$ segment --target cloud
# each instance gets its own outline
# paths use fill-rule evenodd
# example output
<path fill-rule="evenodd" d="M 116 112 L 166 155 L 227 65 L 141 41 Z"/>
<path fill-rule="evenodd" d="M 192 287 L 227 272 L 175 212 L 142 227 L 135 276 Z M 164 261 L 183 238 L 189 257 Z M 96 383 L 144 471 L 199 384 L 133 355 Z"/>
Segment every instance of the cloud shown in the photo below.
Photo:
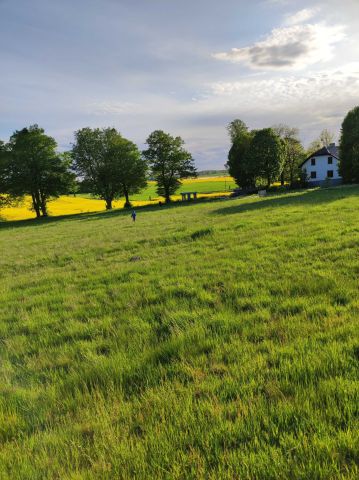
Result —
<path fill-rule="evenodd" d="M 307 8 L 299 11 L 294 14 L 286 15 L 285 19 L 284 24 L 288 26 L 292 26 L 307 22 L 313 18 L 319 11 L 319 8 Z"/>
<path fill-rule="evenodd" d="M 322 23 L 290 26 L 274 29 L 269 36 L 262 41 L 257 42 L 251 46 L 240 48 L 233 48 L 230 52 L 217 53 L 213 55 L 216 59 L 228 61 L 234 63 L 242 63 L 254 69 L 300 69 L 316 63 L 330 60 L 333 55 L 333 46 L 341 41 L 345 38 L 344 27 L 338 25 L 330 26 Z"/>
<path fill-rule="evenodd" d="M 256 111 L 261 113 L 292 112 L 302 113 L 310 118 L 317 115 L 338 113 L 357 103 L 357 93 L 359 89 L 359 63 L 353 63 L 342 66 L 341 68 L 309 73 L 304 76 L 293 75 L 267 79 L 247 79 L 235 82 L 217 82 L 211 85 L 212 94 L 223 106 L 239 108 L 244 112 Z"/>

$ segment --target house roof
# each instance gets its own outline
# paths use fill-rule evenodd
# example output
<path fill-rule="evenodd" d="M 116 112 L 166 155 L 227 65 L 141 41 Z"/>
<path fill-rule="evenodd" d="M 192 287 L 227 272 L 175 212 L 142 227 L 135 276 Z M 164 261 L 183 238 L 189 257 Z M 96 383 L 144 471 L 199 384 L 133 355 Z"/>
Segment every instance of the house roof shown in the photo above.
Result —
<path fill-rule="evenodd" d="M 325 156 L 332 156 L 339 160 L 339 155 L 338 148 L 335 144 L 327 147 L 323 147 L 312 154 L 305 159 L 300 165 L 301 168 L 306 162 L 312 158 L 316 157 Z"/>

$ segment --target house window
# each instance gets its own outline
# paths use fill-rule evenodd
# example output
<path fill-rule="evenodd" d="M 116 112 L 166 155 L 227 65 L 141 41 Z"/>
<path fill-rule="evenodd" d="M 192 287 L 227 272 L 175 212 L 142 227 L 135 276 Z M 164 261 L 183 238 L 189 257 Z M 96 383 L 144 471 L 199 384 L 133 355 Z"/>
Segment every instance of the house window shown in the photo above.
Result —
<path fill-rule="evenodd" d="M 333 178 L 333 170 L 328 170 L 327 173 L 327 177 L 329 178 Z"/>
<path fill-rule="evenodd" d="M 314 171 L 311 172 L 311 177 L 312 179 L 316 179 L 316 172 Z"/>
<path fill-rule="evenodd" d="M 328 157 L 328 164 L 332 164 L 333 162 L 333 158 L 332 157 Z"/>
<path fill-rule="evenodd" d="M 317 159 L 313 158 L 311 160 L 311 165 L 314 166 L 316 165 L 316 160 Z"/>

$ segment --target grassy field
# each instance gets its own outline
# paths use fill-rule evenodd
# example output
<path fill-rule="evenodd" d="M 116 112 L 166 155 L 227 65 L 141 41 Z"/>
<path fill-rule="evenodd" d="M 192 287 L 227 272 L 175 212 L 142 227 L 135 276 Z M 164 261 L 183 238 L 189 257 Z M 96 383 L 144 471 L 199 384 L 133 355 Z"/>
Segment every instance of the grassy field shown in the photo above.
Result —
<path fill-rule="evenodd" d="M 55 216 L 68 215 L 80 213 L 98 212 L 105 210 L 105 202 L 94 197 L 89 194 L 78 194 L 75 196 L 62 196 L 55 200 L 49 202 L 49 211 L 50 215 Z M 204 177 L 200 178 L 183 180 L 183 184 L 172 198 L 175 201 L 181 200 L 181 192 L 195 191 L 199 193 L 199 198 L 228 194 L 235 186 L 234 180 L 230 177 Z M 30 210 L 31 204 L 31 198 L 29 197 L 19 205 L 15 207 L 5 208 L 0 211 L 0 219 L 13 221 L 34 218 L 35 214 Z M 150 204 L 158 204 L 159 200 L 164 201 L 164 197 L 158 197 L 156 190 L 156 183 L 150 181 L 147 187 L 140 193 L 130 197 L 134 207 L 144 206 Z M 114 208 L 123 208 L 125 201 L 124 197 L 114 202 Z"/>
<path fill-rule="evenodd" d="M 359 383 L 359 324 L 359 187 L 347 187 L 257 198 L 248 198 L 139 210 L 135 225 L 124 211 L 33 221 L 0 223 L 1 276 L 0 293 L 0 479 L 228 479 L 357 479 L 359 475 Z"/>

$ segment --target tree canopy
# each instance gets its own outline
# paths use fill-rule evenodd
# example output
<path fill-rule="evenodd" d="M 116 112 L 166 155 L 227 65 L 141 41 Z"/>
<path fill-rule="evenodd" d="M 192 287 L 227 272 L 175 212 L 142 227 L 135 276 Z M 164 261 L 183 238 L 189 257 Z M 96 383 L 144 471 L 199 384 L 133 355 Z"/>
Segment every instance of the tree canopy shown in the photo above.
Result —
<path fill-rule="evenodd" d="M 244 121 L 240 119 L 236 119 L 232 121 L 227 125 L 227 130 L 229 135 L 232 142 L 233 144 L 239 138 L 240 138 L 244 135 L 249 132 L 248 128 Z"/>
<path fill-rule="evenodd" d="M 345 183 L 353 182 L 358 183 L 359 181 L 359 106 L 357 106 L 347 114 L 343 122 L 341 130 L 340 147 L 340 164 L 339 171 Z"/>
<path fill-rule="evenodd" d="M 228 169 L 229 173 L 235 180 L 238 186 L 245 188 L 255 186 L 255 169 L 248 159 L 247 155 L 254 133 L 249 131 L 245 123 L 240 120 L 236 119 L 227 127 L 232 143 L 228 156 L 228 160 L 226 166 Z"/>
<path fill-rule="evenodd" d="M 122 196 L 126 196 L 126 205 L 130 204 L 129 195 L 138 191 L 146 186 L 146 163 L 141 156 L 136 145 L 125 138 L 114 128 L 94 129 L 86 127 L 75 132 L 75 142 L 72 149 L 73 165 L 77 173 L 89 188 L 90 192 L 104 200 L 106 204 L 106 209 L 111 209 L 113 200 Z"/>
<path fill-rule="evenodd" d="M 57 144 L 53 138 L 45 134 L 44 130 L 36 125 L 14 132 L 5 148 L 5 157 L 2 162 L 1 181 L 3 191 L 11 197 L 19 198 L 25 195 L 30 195 L 32 200 L 32 207 L 38 217 L 48 215 L 47 204 L 50 199 L 69 192 L 73 185 L 74 175 L 69 171 L 70 163 L 68 158 L 56 152 Z"/>
<path fill-rule="evenodd" d="M 131 205 L 129 195 L 138 193 L 141 190 L 147 186 L 147 163 L 134 143 L 124 138 L 120 138 L 110 150 L 111 157 L 113 158 L 117 172 L 117 180 L 120 186 L 120 194 L 125 197 L 125 206 L 128 207 Z"/>
<path fill-rule="evenodd" d="M 156 130 L 150 134 L 146 142 L 148 147 L 143 153 L 144 158 L 148 161 L 152 174 L 157 183 L 157 193 L 165 197 L 166 203 L 170 202 L 172 196 L 177 190 L 181 184 L 181 179 L 196 176 L 196 170 L 194 165 L 194 161 L 191 154 L 184 149 L 184 142 L 181 137 L 174 137 L 160 130 Z"/>
<path fill-rule="evenodd" d="M 299 139 L 299 129 L 283 124 L 273 125 L 272 129 L 284 142 L 284 162 L 281 174 L 281 182 L 282 186 L 287 180 L 291 186 L 300 174 L 299 169 L 300 164 L 305 158 L 305 151 Z"/>
<path fill-rule="evenodd" d="M 269 187 L 272 182 L 279 177 L 283 168 L 285 147 L 281 138 L 270 128 L 266 128 L 255 132 L 255 133 L 247 154 L 248 163 L 252 165 L 256 165 L 257 177 L 264 177 L 267 181 L 267 187 Z"/>

